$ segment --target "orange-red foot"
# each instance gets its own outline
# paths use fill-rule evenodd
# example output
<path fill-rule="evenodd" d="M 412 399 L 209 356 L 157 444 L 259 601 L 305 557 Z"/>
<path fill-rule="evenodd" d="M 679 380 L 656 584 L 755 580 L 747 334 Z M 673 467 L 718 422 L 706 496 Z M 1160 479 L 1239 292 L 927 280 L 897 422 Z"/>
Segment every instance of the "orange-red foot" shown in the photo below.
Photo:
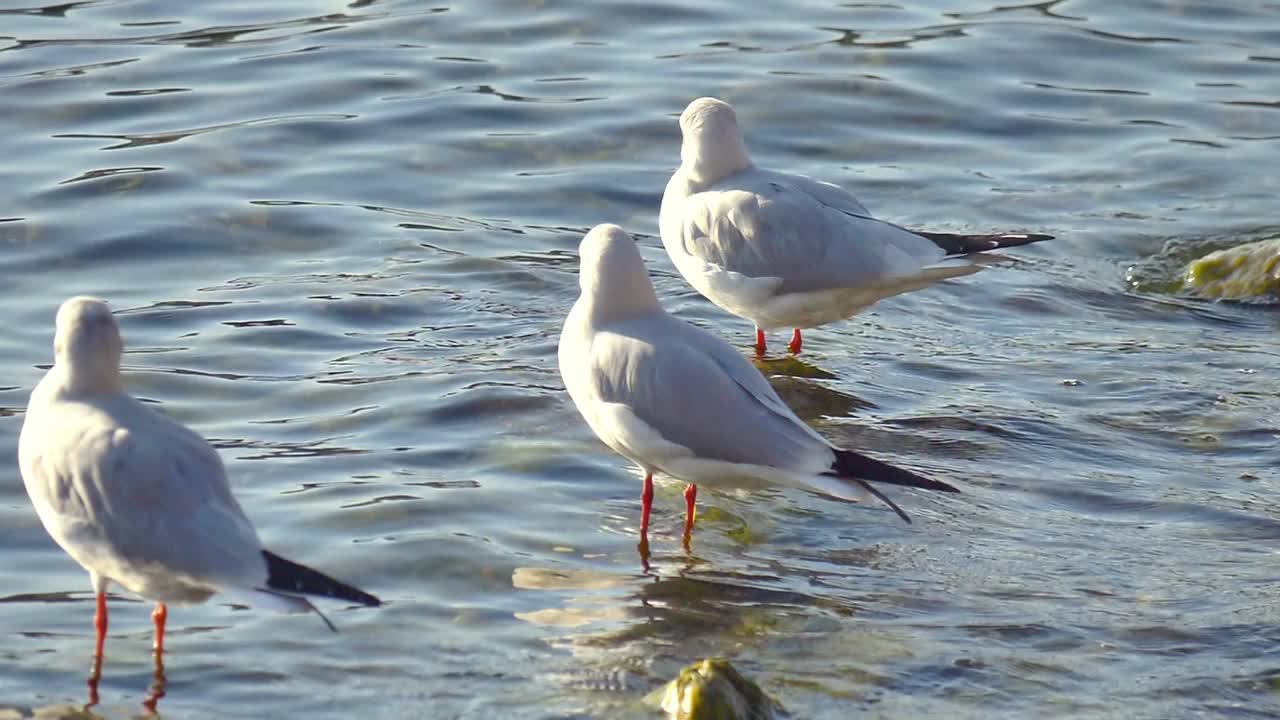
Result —
<path fill-rule="evenodd" d="M 697 486 L 693 484 L 687 484 L 684 493 L 686 504 L 686 514 L 683 539 L 687 549 L 691 539 L 691 535 L 695 519 L 696 511 Z"/>
<path fill-rule="evenodd" d="M 801 350 L 802 345 L 801 332 L 799 328 L 794 329 L 792 338 L 788 344 L 789 351 L 793 354 L 798 354 Z"/>
<path fill-rule="evenodd" d="M 758 357 L 764 357 L 767 348 L 764 331 L 758 327 L 756 329 L 756 335 L 755 352 Z"/>

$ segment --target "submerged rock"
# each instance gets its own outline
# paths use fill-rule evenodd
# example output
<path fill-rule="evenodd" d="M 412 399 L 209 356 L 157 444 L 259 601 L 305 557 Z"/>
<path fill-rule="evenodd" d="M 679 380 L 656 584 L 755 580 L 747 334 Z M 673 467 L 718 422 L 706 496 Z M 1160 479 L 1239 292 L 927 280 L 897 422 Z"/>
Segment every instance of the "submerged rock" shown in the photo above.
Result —
<path fill-rule="evenodd" d="M 1209 298 L 1239 300 L 1268 296 L 1280 297 L 1280 238 L 1248 243 L 1215 251 L 1188 264 L 1185 271 L 1184 282 L 1188 289 Z"/>
<path fill-rule="evenodd" d="M 725 658 L 708 658 L 690 665 L 681 670 L 676 678 L 651 696 L 672 720 L 773 720 L 786 715 L 782 705 L 769 696 L 755 683 L 741 674 Z"/>

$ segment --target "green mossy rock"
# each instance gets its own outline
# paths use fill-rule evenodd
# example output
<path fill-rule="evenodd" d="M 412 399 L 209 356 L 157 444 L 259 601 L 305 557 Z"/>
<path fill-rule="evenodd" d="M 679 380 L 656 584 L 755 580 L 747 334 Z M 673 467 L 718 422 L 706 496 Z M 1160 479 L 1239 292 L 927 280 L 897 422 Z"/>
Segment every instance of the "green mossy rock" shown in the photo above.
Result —
<path fill-rule="evenodd" d="M 1269 239 L 1240 245 L 1216 251 L 1189 263 L 1185 271 L 1184 282 L 1187 288 L 1203 296 L 1218 299 L 1240 300 L 1265 296 L 1280 297 L 1280 239 Z"/>
<path fill-rule="evenodd" d="M 741 674 L 725 658 L 709 658 L 685 667 L 675 678 L 655 694 L 662 708 L 672 720 L 773 720 L 785 713 L 782 706 L 767 694 L 755 683 Z"/>

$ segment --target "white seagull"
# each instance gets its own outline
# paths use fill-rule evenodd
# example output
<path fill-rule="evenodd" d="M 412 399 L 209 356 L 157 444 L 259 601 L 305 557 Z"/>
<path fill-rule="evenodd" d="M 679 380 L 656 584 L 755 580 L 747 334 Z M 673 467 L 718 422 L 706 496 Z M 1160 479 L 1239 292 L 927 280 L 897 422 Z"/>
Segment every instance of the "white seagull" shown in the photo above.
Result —
<path fill-rule="evenodd" d="M 858 200 L 840 187 L 808 177 L 756 168 L 749 157 L 733 108 L 722 100 L 706 97 L 692 101 L 681 115 L 681 164 L 666 186 L 660 212 L 661 240 L 678 270 L 696 290 L 719 306 L 756 324 L 756 353 L 765 353 L 765 329 L 795 328 L 789 347 L 794 354 L 801 348 L 800 329 L 833 322 L 853 315 L 881 299 L 977 271 L 982 267 L 957 256 L 1051 239 L 1043 234 L 962 235 L 911 231 L 872 216 Z"/>
<path fill-rule="evenodd" d="M 835 448 L 797 417 L 781 400 L 761 373 L 724 340 L 667 314 L 659 304 L 635 241 L 619 227 L 605 224 L 592 228 L 580 243 L 580 295 L 566 319 L 559 342 L 559 368 L 567 390 L 586 422 L 603 442 L 641 468 L 645 474 L 642 498 L 641 539 L 647 535 L 653 492 L 652 475 L 660 471 L 687 482 L 685 540 L 692 530 L 697 484 L 734 487 L 790 486 L 856 500 L 861 488 L 887 504 L 908 523 L 910 518 L 891 500 L 867 483 L 871 481 L 956 493 L 956 488 L 856 453 Z"/>
<path fill-rule="evenodd" d="M 167 604 L 199 603 L 222 591 L 243 601 L 287 611 L 316 610 L 302 594 L 334 598 L 370 606 L 380 605 L 378 598 L 264 549 L 253 527 L 232 494 L 219 455 L 200 435 L 137 401 L 124 391 L 119 371 L 123 344 L 117 323 L 105 301 L 76 296 L 64 302 L 57 313 L 53 365 L 31 394 L 19 441 L 20 468 L 28 494 L 47 532 L 71 557 L 88 571 L 96 597 L 94 687 L 101 662 L 107 627 L 106 592 L 110 583 L 157 603 L 153 616 L 157 663 L 163 652 Z"/>

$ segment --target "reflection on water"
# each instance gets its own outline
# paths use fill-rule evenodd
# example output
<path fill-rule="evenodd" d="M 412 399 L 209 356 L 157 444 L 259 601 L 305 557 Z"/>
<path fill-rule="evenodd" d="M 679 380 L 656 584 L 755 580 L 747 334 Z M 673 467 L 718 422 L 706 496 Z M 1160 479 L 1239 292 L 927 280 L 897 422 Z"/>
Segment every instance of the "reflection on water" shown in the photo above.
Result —
<path fill-rule="evenodd" d="M 740 658 L 754 668 L 753 657 L 766 645 L 785 637 L 814 654 L 810 659 L 814 667 L 848 655 L 847 648 L 856 643 L 865 662 L 905 656 L 890 638 L 876 639 L 874 630 L 843 630 L 838 618 L 856 615 L 861 610 L 857 603 L 842 601 L 824 592 L 816 594 L 785 589 L 791 582 L 777 572 L 788 572 L 774 564 L 736 571 L 719 571 L 705 558 L 655 558 L 655 571 L 641 576 L 527 567 L 516 568 L 512 578 L 515 588 L 556 594 L 557 606 L 515 615 L 523 621 L 551 628 L 564 635 L 554 643 L 571 650 L 578 669 L 557 679 L 575 690 L 601 694 L 604 707 L 617 711 L 634 703 L 634 697 L 622 698 L 607 696 L 656 688 L 670 676 L 673 662 L 715 650 Z M 847 677 L 847 666 L 800 678 L 789 678 L 775 668 L 759 668 L 765 675 L 765 685 L 786 694 L 790 685 L 838 700 L 849 700 L 862 694 L 849 688 L 875 678 L 868 673 Z M 870 568 L 880 561 L 875 548 L 843 556 L 843 561 Z M 882 648 L 888 655 L 869 652 L 872 647 Z M 821 573 L 812 578 L 821 589 Z"/>
<path fill-rule="evenodd" d="M 291 618 L 209 604 L 175 613 L 164 684 L 155 682 L 145 605 L 119 602 L 98 716 L 136 717 L 149 691 L 172 717 L 653 717 L 641 698 L 694 659 L 725 654 L 800 717 L 1106 716 L 1273 715 L 1279 636 L 1273 577 L 1280 437 L 1273 308 L 1187 298 L 1179 284 L 1187 262 L 1219 248 L 1276 236 L 1277 10 L 1267 3 L 1110 3 L 1070 0 L 1005 5 L 965 0 L 893 3 L 474 3 L 427 6 L 402 0 L 163 5 L 131 0 L 0 6 L 0 152 L 0 297 L 7 314 L 0 352 L 0 507 L 7 600 L 0 603 L 0 715 L 80 717 L 90 633 L 82 572 L 43 535 L 16 474 L 16 441 L 28 393 L 50 360 L 53 309 L 69 294 L 100 293 L 121 310 L 129 388 L 217 444 L 237 494 L 269 545 L 389 597 L 378 614 L 342 612 L 336 636 Z M 881 215 L 943 232 L 1030 226 L 1058 236 L 970 277 L 885 301 L 860 316 L 806 333 L 805 354 L 760 364 L 784 399 L 834 443 L 955 483 L 964 492 L 944 499 L 903 489 L 915 526 L 872 507 L 789 492 L 701 492 L 695 543 L 682 549 L 680 483 L 659 481 L 647 571 L 636 549 L 640 478 L 593 438 L 565 396 L 555 369 L 556 336 L 577 291 L 575 248 L 587 227 L 616 221 L 635 235 L 666 307 L 748 350 L 751 327 L 700 299 L 675 272 L 656 238 L 657 202 L 680 153 L 675 117 L 691 98 L 713 93 L 735 104 L 758 162 L 840 182 Z"/>
<path fill-rule="evenodd" d="M 159 700 L 166 695 L 167 680 L 165 675 L 163 662 L 161 658 L 157 653 L 156 658 L 155 671 L 153 675 L 151 684 L 148 686 L 146 698 L 142 702 L 143 707 L 153 714 L 157 712 Z M 92 701 L 97 701 L 95 696 Z"/>
<path fill-rule="evenodd" d="M 549 590 L 553 591 L 582 590 L 586 591 L 605 590 L 619 587 L 627 583 L 624 578 L 606 575 L 590 570 L 562 571 L 545 568 L 516 568 L 512 576 L 512 587 L 521 590 Z M 552 627 L 572 628 L 604 621 L 625 619 L 626 613 L 621 608 L 609 607 L 607 600 L 593 599 L 589 594 L 568 598 L 568 602 L 582 605 L 561 608 L 553 607 L 515 613 L 515 617 L 526 622 Z"/>

